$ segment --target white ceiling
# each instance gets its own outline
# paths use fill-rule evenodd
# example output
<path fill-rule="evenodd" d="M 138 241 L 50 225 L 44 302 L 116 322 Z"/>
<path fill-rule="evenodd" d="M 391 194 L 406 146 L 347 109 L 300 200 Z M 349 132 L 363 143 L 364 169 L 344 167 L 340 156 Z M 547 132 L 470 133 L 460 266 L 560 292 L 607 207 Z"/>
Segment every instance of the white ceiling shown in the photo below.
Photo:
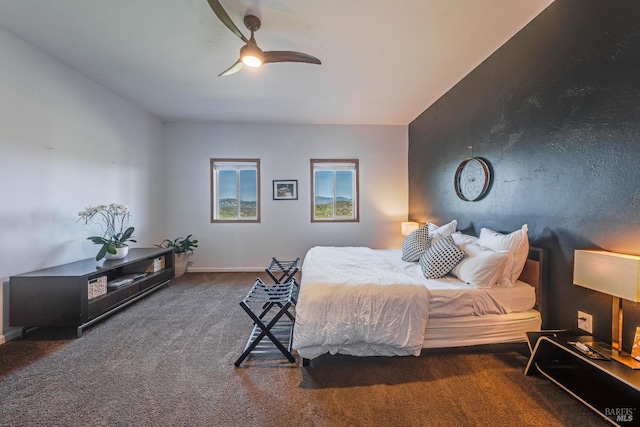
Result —
<path fill-rule="evenodd" d="M 237 60 L 242 42 L 217 19 L 206 0 L 0 0 L 0 26 L 154 115 L 166 121 L 216 121 L 336 124 L 408 124 L 550 4 L 552 0 L 220 0 L 239 30 L 249 36 L 241 20 L 248 10 L 262 19 L 262 27 L 255 35 L 262 50 L 290 50 L 308 53 L 321 59 L 322 65 L 287 63 L 268 64 L 258 69 L 244 69 L 232 76 L 216 77 Z"/>

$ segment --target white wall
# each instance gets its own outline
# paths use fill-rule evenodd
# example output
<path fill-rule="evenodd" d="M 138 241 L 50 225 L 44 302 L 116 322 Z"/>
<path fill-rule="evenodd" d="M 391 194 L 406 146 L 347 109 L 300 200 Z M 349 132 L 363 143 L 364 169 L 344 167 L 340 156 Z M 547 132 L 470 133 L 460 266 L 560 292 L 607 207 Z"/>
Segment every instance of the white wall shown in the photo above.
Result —
<path fill-rule="evenodd" d="M 98 248 L 85 238 L 100 231 L 76 222 L 78 212 L 87 205 L 116 202 L 128 204 L 133 214 L 131 225 L 135 226 L 139 246 L 148 246 L 159 239 L 161 185 L 159 183 L 163 126 L 160 121 L 7 32 L 0 29 L 0 166 L 0 284 L 0 343 L 15 336 L 17 331 L 8 327 L 8 278 L 12 275 L 94 256 Z"/>
<path fill-rule="evenodd" d="M 8 326 L 8 279 L 12 275 L 95 256 L 98 248 L 85 238 L 101 231 L 77 222 L 77 212 L 89 205 L 117 202 L 130 205 L 139 246 L 150 246 L 166 237 L 173 238 L 192 233 L 202 242 L 192 259 L 191 271 L 263 270 L 273 255 L 284 260 L 302 256 L 313 245 L 364 245 L 376 248 L 400 247 L 399 223 L 407 218 L 408 192 L 407 167 L 408 131 L 407 126 L 341 126 L 174 123 L 167 125 L 0 28 L 0 183 L 0 343 L 17 336 L 19 331 Z M 258 224 L 210 224 L 210 182 L 209 159 L 213 157 L 248 157 L 261 159 L 262 179 L 262 222 Z M 360 223 L 310 224 L 310 179 L 309 162 L 310 158 L 358 158 L 360 162 Z M 296 201 L 272 201 L 272 183 L 273 179 L 298 179 L 300 198 Z"/>
<path fill-rule="evenodd" d="M 238 124 L 228 123 L 170 123 L 165 126 L 165 219 L 164 230 L 168 239 L 192 233 L 201 243 L 191 259 L 190 271 L 234 271 L 263 270 L 273 256 L 282 259 L 294 259 L 316 245 L 361 245 L 376 248 L 397 248 L 401 246 L 400 222 L 407 219 L 408 193 L 407 162 L 408 126 L 347 126 Z M 210 223 L 210 158 L 261 158 L 261 224 Z M 311 158 L 358 158 L 360 171 L 360 223 L 310 223 L 310 162 Z M 298 179 L 299 200 L 272 201 L 272 183 L 273 179 Z"/>

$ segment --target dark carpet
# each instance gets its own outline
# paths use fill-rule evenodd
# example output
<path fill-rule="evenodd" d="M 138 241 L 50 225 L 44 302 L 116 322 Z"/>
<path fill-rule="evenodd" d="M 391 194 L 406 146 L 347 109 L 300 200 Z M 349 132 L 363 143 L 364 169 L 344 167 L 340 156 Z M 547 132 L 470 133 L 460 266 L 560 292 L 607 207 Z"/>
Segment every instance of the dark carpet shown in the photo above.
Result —
<path fill-rule="evenodd" d="M 75 328 L 37 329 L 25 339 L 15 340 L 0 346 L 0 426 L 450 426 L 594 426 L 610 425 L 546 379 L 523 376 L 528 351 L 525 344 L 486 346 L 458 349 L 425 350 L 420 357 L 360 358 L 341 356 L 321 356 L 307 368 L 288 363 L 283 356 L 251 355 L 239 369 L 233 365 L 243 349 L 251 329 L 251 320 L 238 304 L 255 280 L 257 273 L 189 273 L 172 284 L 86 330 L 82 338 L 75 340 Z"/>

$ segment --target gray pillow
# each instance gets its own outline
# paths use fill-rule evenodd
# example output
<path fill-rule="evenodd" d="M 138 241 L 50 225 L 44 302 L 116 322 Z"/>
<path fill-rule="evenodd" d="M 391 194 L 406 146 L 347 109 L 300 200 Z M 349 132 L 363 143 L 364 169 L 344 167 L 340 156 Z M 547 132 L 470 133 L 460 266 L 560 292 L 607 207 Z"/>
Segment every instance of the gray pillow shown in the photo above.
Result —
<path fill-rule="evenodd" d="M 442 277 L 452 270 L 465 256 L 465 252 L 455 244 L 451 236 L 447 236 L 442 238 L 421 255 L 419 259 L 422 270 L 426 278 L 433 279 Z"/>
<path fill-rule="evenodd" d="M 404 240 L 402 246 L 402 260 L 409 262 L 415 262 L 419 260 L 421 255 L 431 246 L 431 241 L 428 226 L 426 225 L 419 228 L 410 233 Z"/>

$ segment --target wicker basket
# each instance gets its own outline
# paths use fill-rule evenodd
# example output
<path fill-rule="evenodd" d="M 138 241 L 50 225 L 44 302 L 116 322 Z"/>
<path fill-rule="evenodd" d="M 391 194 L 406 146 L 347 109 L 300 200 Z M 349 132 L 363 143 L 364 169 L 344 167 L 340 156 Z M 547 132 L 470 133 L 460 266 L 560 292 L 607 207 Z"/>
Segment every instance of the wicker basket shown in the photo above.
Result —
<path fill-rule="evenodd" d="M 88 282 L 88 299 L 90 300 L 98 297 L 103 295 L 107 293 L 107 276 L 101 276 L 96 278 L 90 279 Z"/>
<path fill-rule="evenodd" d="M 145 272 L 150 273 L 154 273 L 163 270 L 165 267 L 165 256 L 161 256 L 156 258 L 155 258 L 146 269 Z"/>

